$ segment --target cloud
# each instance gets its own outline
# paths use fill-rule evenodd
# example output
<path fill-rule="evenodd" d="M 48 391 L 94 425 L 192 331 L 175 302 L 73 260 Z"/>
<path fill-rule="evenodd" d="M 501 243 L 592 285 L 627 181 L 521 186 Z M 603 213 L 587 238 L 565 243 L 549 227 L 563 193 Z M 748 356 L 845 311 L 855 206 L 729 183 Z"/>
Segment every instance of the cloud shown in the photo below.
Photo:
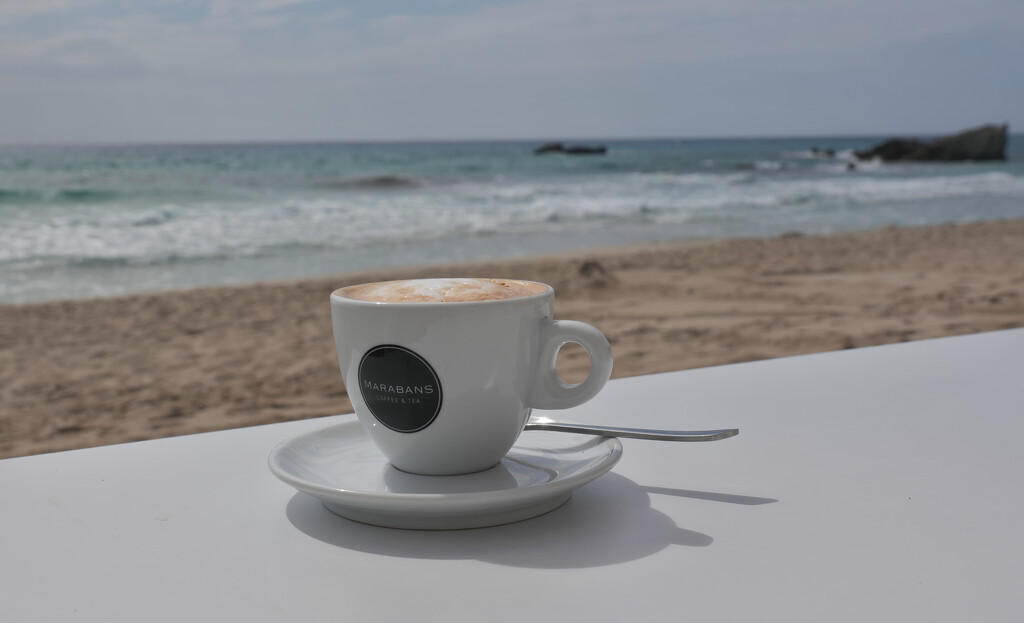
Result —
<path fill-rule="evenodd" d="M 726 114 L 751 116 L 756 108 L 742 98 L 772 102 L 758 113 L 766 132 L 779 127 L 800 129 L 788 109 L 799 110 L 822 127 L 831 122 L 827 108 L 860 111 L 858 88 L 875 88 L 898 60 L 914 53 L 923 91 L 935 92 L 945 64 L 951 78 L 985 65 L 1003 67 L 998 51 L 983 46 L 984 34 L 959 49 L 927 42 L 964 39 L 998 26 L 1011 38 L 1024 39 L 1024 4 L 1016 0 L 936 0 L 929 2 L 783 0 L 779 1 L 557 0 L 458 4 L 412 3 L 399 13 L 368 4 L 343 8 L 325 0 L 220 0 L 136 3 L 45 0 L 29 3 L 0 0 L 0 92 L 37 122 L 28 128 L 0 117 L 0 135 L 31 136 L 53 131 L 90 137 L 98 133 L 149 133 L 151 138 L 188 135 L 247 138 L 397 138 L 540 135 L 564 128 L 575 135 L 599 132 L 690 133 L 729 126 Z M 82 123 L 88 116 L 73 107 L 87 101 L 95 122 Z M 65 104 L 31 105 L 44 97 L 65 100 Z M 942 104 L 908 99 L 901 106 Z M 1004 93 L 1014 101 L 1021 88 Z M 757 117 L 743 121 L 756 130 Z"/>
<path fill-rule="evenodd" d="M 0 25 L 15 22 L 48 14 L 64 12 L 96 4 L 104 0 L 35 0 L 28 2 L 21 0 L 0 0 Z"/>
<path fill-rule="evenodd" d="M 931 2 L 925 11 L 920 4 L 870 0 L 855 3 L 794 0 L 767 3 L 751 0 L 678 2 L 674 1 L 546 0 L 489 5 L 481 4 L 456 12 L 395 13 L 376 18 L 359 18 L 359 11 L 316 0 L 214 0 L 184 4 L 199 20 L 182 21 L 180 12 L 160 3 L 126 5 L 132 10 L 82 15 L 84 6 L 98 6 L 59 0 L 20 3 L 5 1 L 0 10 L 18 16 L 75 12 L 82 16 L 57 31 L 43 34 L 41 39 L 91 38 L 113 40 L 127 55 L 145 59 L 155 68 L 184 66 L 183 57 L 198 71 L 252 72 L 279 55 L 304 62 L 297 70 L 341 71 L 362 67 L 370 74 L 382 69 L 405 69 L 411 73 L 451 66 L 490 65 L 494 70 L 569 71 L 599 72 L 611 68 L 787 54 L 855 53 L 999 22 L 1024 25 L 1024 4 L 999 0 Z M 22 62 L 31 62 L 33 52 L 49 63 L 44 46 L 30 46 L 22 35 Z M 242 51 L 226 67 L 216 61 L 231 48 Z M 20 39 L 18 30 L 6 29 L 5 38 Z M 212 67 L 202 54 L 213 54 Z M 102 7 L 123 5 L 107 2 Z"/>

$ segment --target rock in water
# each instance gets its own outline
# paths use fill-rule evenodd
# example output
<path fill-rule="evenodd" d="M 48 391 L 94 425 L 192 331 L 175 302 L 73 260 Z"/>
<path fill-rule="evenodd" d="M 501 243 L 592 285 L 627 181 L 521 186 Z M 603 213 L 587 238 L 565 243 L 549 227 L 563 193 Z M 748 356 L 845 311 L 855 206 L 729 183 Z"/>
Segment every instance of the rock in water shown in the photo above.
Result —
<path fill-rule="evenodd" d="M 1001 125 L 987 125 L 925 142 L 909 139 L 890 139 L 868 150 L 854 152 L 858 159 L 880 158 L 885 161 L 952 161 L 975 160 L 1006 160 L 1005 149 L 1007 140 L 1008 124 Z"/>
<path fill-rule="evenodd" d="M 607 153 L 607 147 L 600 145 L 594 146 L 575 146 L 565 148 L 565 154 L 576 155 L 603 155 Z"/>
<path fill-rule="evenodd" d="M 571 155 L 603 155 L 607 153 L 607 147 L 603 145 L 583 145 L 567 146 L 560 142 L 550 142 L 542 145 L 534 149 L 534 155 L 540 155 L 554 153 L 559 153 Z"/>
<path fill-rule="evenodd" d="M 534 154 L 538 155 L 550 153 L 560 153 L 565 151 L 563 143 L 557 142 L 550 142 L 540 146 L 534 150 Z"/>

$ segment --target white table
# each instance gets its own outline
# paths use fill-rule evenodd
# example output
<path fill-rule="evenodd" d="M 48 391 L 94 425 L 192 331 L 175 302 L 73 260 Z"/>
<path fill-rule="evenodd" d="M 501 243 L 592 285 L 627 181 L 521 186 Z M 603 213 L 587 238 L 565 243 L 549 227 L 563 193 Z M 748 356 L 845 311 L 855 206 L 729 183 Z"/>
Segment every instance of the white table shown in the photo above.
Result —
<path fill-rule="evenodd" d="M 597 399 L 564 415 L 609 424 L 689 428 L 740 427 L 740 437 L 714 443 L 686 444 L 624 440 L 624 457 L 612 472 L 576 491 L 569 503 L 546 515 L 510 526 L 453 532 L 400 531 L 343 520 L 274 478 L 265 466 L 268 453 L 279 441 L 351 415 L 0 461 L 0 618 L 5 621 L 624 621 L 1021 621 L 1024 607 L 1018 598 L 1024 567 L 1024 329 L 615 380 Z"/>

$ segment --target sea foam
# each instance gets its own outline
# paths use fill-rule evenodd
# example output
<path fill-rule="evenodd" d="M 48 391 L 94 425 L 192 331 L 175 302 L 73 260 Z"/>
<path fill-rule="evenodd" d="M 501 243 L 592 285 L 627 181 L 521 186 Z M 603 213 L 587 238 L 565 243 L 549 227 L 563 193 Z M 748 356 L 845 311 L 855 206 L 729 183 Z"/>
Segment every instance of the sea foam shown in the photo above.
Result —
<path fill-rule="evenodd" d="M 1024 160 L 1014 151 L 1007 162 L 921 164 L 853 162 L 852 151 L 871 145 L 871 140 L 782 139 L 751 141 L 614 141 L 607 156 L 588 158 L 534 158 L 529 145 L 510 143 L 336 145 L 141 146 L 62 149 L 0 147 L 0 301 L 19 301 L 337 273 L 379 266 L 450 262 L 673 238 L 755 236 L 798 230 L 808 233 L 978 219 L 1024 217 Z M 836 149 L 833 159 L 813 154 L 814 147 Z"/>

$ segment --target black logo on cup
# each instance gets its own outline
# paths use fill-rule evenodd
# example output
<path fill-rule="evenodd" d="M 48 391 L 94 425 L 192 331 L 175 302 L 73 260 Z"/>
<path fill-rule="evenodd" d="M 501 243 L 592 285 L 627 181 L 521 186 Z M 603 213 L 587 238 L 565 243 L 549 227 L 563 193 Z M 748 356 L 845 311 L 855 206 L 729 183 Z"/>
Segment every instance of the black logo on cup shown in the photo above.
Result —
<path fill-rule="evenodd" d="M 440 411 L 442 400 L 441 384 L 434 370 L 424 358 L 409 349 L 394 345 L 381 345 L 373 348 L 363 355 L 358 368 L 358 383 L 363 400 L 373 415 L 385 426 L 395 431 L 410 433 L 424 429 L 432 423 Z"/>

